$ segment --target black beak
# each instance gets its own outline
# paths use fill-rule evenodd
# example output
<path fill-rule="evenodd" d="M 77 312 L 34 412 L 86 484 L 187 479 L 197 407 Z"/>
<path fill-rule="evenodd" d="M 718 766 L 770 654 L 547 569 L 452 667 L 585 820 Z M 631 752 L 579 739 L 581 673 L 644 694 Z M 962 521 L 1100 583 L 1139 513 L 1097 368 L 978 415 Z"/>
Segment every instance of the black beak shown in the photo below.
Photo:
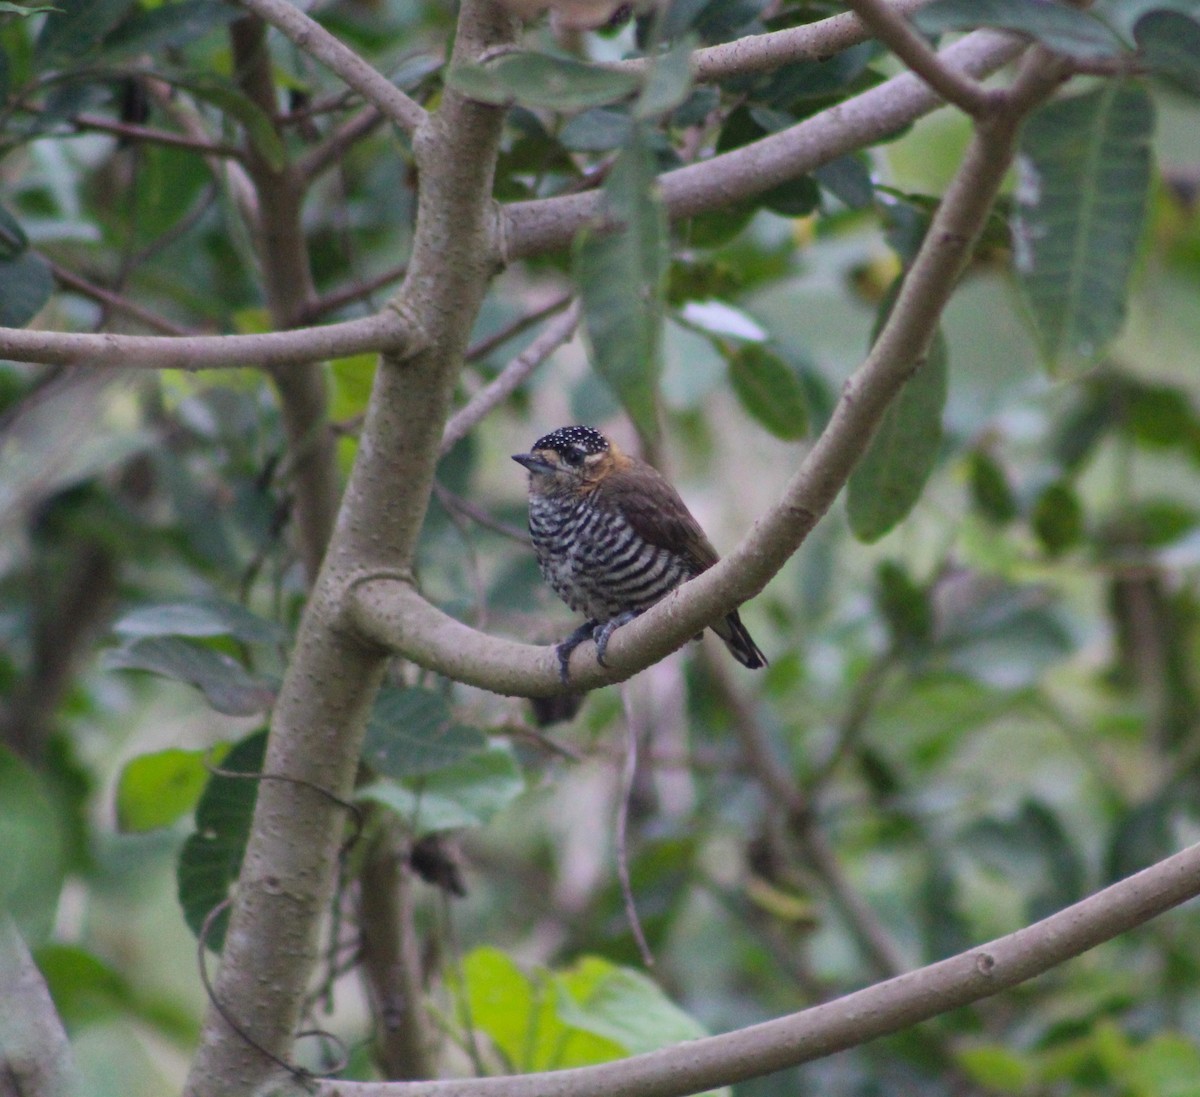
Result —
<path fill-rule="evenodd" d="M 551 473 L 555 470 L 549 463 L 532 453 L 519 454 L 512 455 L 512 459 L 527 469 L 532 473 Z"/>

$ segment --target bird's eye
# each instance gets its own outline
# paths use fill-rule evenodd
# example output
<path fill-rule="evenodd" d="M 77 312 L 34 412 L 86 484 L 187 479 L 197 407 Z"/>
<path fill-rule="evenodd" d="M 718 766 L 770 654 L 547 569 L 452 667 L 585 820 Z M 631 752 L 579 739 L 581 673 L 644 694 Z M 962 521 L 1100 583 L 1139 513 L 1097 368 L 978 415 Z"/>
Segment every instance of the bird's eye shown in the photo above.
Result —
<path fill-rule="evenodd" d="M 572 467 L 578 467 L 582 465 L 585 455 L 583 451 L 576 447 L 570 447 L 560 453 L 565 464 Z"/>

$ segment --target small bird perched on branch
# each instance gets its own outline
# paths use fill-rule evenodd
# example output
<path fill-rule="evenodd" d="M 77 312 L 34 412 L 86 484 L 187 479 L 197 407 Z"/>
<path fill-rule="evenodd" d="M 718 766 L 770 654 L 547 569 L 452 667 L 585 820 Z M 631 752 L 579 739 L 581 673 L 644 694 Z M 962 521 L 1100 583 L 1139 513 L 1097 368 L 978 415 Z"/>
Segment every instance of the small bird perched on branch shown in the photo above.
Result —
<path fill-rule="evenodd" d="M 679 586 L 718 562 L 718 554 L 673 486 L 652 465 L 626 454 L 592 427 L 577 425 L 560 428 L 535 441 L 531 452 L 512 456 L 529 471 L 529 526 L 537 559 L 544 578 L 570 607 L 589 619 L 556 648 L 563 682 L 569 681 L 569 656 L 580 643 L 593 638 L 601 665 L 611 634 Z M 734 610 L 711 626 L 741 664 L 751 669 L 765 666 L 767 661 Z"/>

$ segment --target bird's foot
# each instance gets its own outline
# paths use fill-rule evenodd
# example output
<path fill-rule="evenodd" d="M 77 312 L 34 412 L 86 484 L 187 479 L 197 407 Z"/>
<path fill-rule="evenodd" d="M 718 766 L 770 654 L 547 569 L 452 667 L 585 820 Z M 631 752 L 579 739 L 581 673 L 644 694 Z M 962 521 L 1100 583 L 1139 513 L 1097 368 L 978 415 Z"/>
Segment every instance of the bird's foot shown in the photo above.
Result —
<path fill-rule="evenodd" d="M 622 613 L 600 626 L 595 627 L 592 635 L 596 645 L 596 654 L 597 662 L 602 666 L 607 666 L 605 655 L 608 643 L 615 630 L 631 621 L 638 616 L 638 612 L 630 610 Z"/>
<path fill-rule="evenodd" d="M 566 685 L 569 681 L 569 660 L 572 653 L 581 643 L 593 638 L 600 625 L 594 620 L 588 620 L 571 633 L 567 638 L 556 646 L 555 651 L 558 659 L 560 679 Z"/>

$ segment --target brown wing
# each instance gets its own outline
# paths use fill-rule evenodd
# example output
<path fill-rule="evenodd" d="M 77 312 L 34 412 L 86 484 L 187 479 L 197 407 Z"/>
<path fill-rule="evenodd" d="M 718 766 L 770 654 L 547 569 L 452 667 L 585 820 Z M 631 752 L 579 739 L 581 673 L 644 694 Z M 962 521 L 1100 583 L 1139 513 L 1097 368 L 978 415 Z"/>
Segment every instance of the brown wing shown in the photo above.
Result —
<path fill-rule="evenodd" d="M 673 486 L 651 465 L 626 457 L 622 465 L 612 470 L 598 486 L 608 503 L 621 511 L 635 531 L 651 544 L 677 552 L 689 562 L 694 577 L 718 562 L 719 555 Z"/>

